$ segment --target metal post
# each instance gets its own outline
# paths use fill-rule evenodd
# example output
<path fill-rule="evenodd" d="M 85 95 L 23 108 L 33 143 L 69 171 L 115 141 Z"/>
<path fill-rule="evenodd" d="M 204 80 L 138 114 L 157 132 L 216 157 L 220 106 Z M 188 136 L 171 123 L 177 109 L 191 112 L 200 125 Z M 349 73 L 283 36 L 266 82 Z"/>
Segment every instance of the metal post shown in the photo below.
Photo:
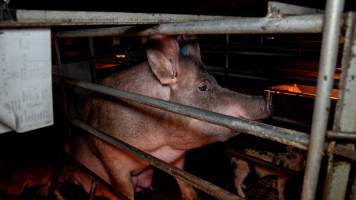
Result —
<path fill-rule="evenodd" d="M 356 23 L 356 13 L 348 13 L 345 24 L 346 24 L 346 31 L 342 62 L 342 74 L 340 84 L 340 99 L 338 102 L 335 115 L 334 130 L 344 132 L 332 133 L 336 136 L 356 141 L 356 79 L 355 81 L 356 73 Z M 324 200 L 342 199 L 346 199 L 346 192 L 348 188 L 349 179 L 351 168 L 351 163 L 345 161 L 341 161 L 331 155 L 328 164 L 328 172 L 324 195 Z M 334 146 L 342 146 L 351 150 L 354 150 L 354 144 L 342 144 L 333 142 Z"/>
<path fill-rule="evenodd" d="M 337 59 L 339 37 L 341 26 L 341 21 L 344 5 L 344 0 L 327 0 L 324 22 L 320 62 L 317 90 L 317 94 L 314 107 L 310 142 L 306 167 L 304 178 L 302 194 L 302 200 L 312 200 L 315 198 L 319 174 L 322 155 L 324 148 L 324 143 L 328 118 L 330 107 L 330 95 L 333 83 L 335 67 Z"/>

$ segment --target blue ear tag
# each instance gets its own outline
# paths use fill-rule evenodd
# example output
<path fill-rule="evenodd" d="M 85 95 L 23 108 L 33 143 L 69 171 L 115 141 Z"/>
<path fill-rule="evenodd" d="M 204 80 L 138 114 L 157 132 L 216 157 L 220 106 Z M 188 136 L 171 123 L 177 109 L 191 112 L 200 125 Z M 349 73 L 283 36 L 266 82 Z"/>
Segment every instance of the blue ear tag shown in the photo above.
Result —
<path fill-rule="evenodd" d="M 185 56 L 189 56 L 189 50 L 187 45 L 184 45 L 180 50 L 181 55 Z"/>

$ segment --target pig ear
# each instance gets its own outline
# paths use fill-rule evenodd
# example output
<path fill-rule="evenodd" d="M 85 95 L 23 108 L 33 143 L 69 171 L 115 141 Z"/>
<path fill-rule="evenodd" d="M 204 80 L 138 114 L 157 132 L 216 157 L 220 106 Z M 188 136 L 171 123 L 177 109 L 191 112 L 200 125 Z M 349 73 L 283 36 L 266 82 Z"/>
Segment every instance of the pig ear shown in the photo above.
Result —
<path fill-rule="evenodd" d="M 175 39 L 171 37 L 165 36 L 156 36 L 155 38 L 151 38 L 150 45 L 152 46 L 148 48 L 147 52 L 147 56 L 148 62 L 152 71 L 159 81 L 164 85 L 168 85 L 176 82 L 176 78 L 179 71 L 178 58 L 179 60 L 179 50 L 178 45 Z"/>
<path fill-rule="evenodd" d="M 188 56 L 196 58 L 197 60 L 201 61 L 200 47 L 198 41 L 197 37 L 193 35 L 182 35 L 178 37 L 178 41 L 180 48 L 180 53 L 184 56 Z"/>

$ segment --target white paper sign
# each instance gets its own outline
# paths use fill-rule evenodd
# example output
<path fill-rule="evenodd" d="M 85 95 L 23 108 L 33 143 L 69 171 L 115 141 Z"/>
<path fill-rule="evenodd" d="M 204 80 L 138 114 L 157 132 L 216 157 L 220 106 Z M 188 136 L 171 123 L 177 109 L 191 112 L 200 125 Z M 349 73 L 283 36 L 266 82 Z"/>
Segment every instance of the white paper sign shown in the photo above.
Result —
<path fill-rule="evenodd" d="M 49 29 L 22 29 L 18 30 L 0 30 L 0 134 L 12 130 L 19 132 L 25 132 L 47 126 L 53 124 L 52 86 L 51 69 L 51 33 Z"/>

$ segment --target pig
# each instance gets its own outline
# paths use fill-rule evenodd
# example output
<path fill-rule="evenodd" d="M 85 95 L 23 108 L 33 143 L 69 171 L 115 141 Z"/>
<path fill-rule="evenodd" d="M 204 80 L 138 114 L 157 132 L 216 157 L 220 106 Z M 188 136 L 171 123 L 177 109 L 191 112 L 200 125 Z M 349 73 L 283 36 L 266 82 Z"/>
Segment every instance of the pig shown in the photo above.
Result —
<path fill-rule="evenodd" d="M 278 192 L 278 200 L 284 200 L 285 198 L 284 193 L 286 184 L 290 178 L 290 176 L 278 170 L 267 167 L 260 165 L 255 165 L 246 161 L 232 156 L 230 159 L 231 166 L 235 175 L 234 182 L 235 188 L 240 196 L 245 198 L 246 196 L 243 190 L 247 187 L 245 187 L 244 182 L 247 177 L 251 171 L 251 167 L 255 171 L 257 175 L 261 178 L 272 175 L 277 177 L 276 182 L 276 188 L 275 188 Z M 253 149 L 246 149 L 244 150 L 247 155 L 253 155 L 256 157 L 266 161 L 271 162 L 282 167 L 295 171 L 300 171 L 304 166 L 305 156 L 301 151 L 287 145 L 286 152 L 280 153 L 275 153 L 263 151 L 257 151 Z"/>
<path fill-rule="evenodd" d="M 235 188 L 237 191 L 238 195 L 244 198 L 246 197 L 245 193 L 244 193 L 243 189 L 246 189 L 246 187 L 244 184 L 244 180 L 246 179 L 250 172 L 250 168 L 249 163 L 243 160 L 235 158 L 236 157 L 231 157 L 230 161 L 233 171 L 235 175 L 234 182 Z"/>
<path fill-rule="evenodd" d="M 234 169 L 235 178 L 234 179 L 234 184 L 239 196 L 245 198 L 246 196 L 243 190 L 244 189 L 246 189 L 244 182 L 246 178 L 249 174 L 251 170 L 249 163 L 243 160 L 232 157 L 231 159 L 231 163 Z M 264 177 L 270 175 L 276 175 L 277 177 L 276 188 L 278 192 L 278 199 L 280 200 L 284 200 L 284 194 L 285 186 L 289 178 L 288 176 L 275 170 L 273 170 L 260 166 L 254 166 L 254 169 L 259 177 Z"/>
<path fill-rule="evenodd" d="M 125 71 L 111 75 L 102 81 L 102 85 L 113 88 L 173 102 L 196 107 L 223 114 L 251 120 L 259 120 L 267 118 L 270 114 L 270 107 L 265 98 L 261 96 L 252 96 L 231 91 L 218 85 L 215 79 L 205 71 L 201 58 L 199 46 L 194 38 L 182 36 L 178 37 L 163 35 L 157 35 L 150 38 L 147 50 L 147 61 L 137 65 Z M 107 97 L 92 97 L 86 102 L 85 121 L 93 127 L 179 168 L 183 168 L 186 151 L 195 148 L 218 141 L 224 141 L 233 136 L 235 132 L 228 128 L 162 110 L 148 106 L 125 100 L 118 100 Z M 153 172 L 147 170 L 150 164 L 125 151 L 114 147 L 90 135 L 82 135 L 73 141 L 71 152 L 75 158 L 113 186 L 116 191 L 124 195 L 129 199 L 133 200 L 135 191 L 140 191 L 139 188 L 150 187 Z M 177 180 L 183 200 L 198 199 L 197 194 L 191 186 L 184 182 Z M 88 190 L 90 185 L 86 184 L 83 189 Z"/>

